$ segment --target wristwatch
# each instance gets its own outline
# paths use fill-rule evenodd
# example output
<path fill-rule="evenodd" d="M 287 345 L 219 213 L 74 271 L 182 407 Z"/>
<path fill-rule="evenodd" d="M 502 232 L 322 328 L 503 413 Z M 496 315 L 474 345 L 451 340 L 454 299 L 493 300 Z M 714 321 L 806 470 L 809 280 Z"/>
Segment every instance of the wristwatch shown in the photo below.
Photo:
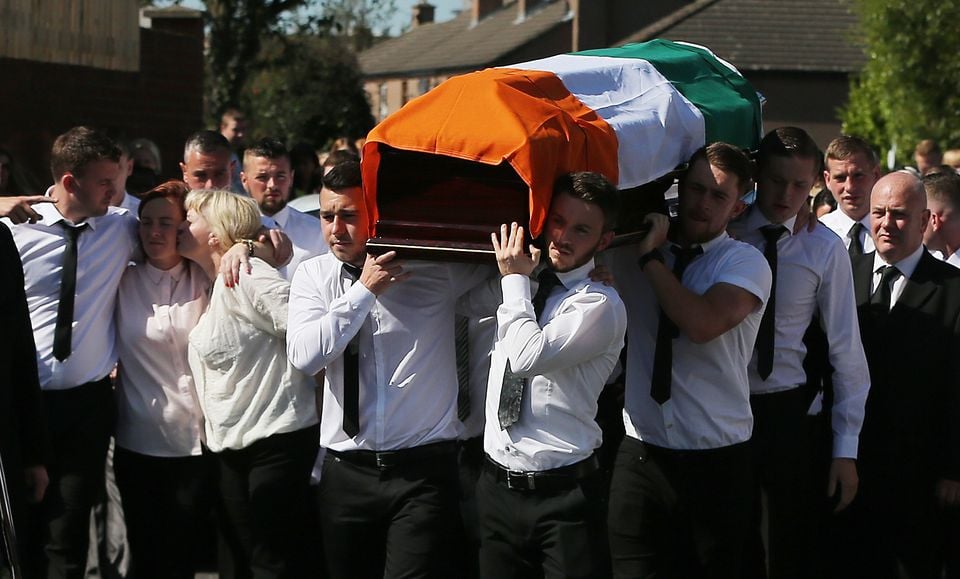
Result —
<path fill-rule="evenodd" d="M 658 249 L 654 249 L 649 252 L 641 256 L 637 261 L 638 266 L 642 271 L 649 262 L 653 260 L 664 263 L 664 259 L 662 254 Z"/>

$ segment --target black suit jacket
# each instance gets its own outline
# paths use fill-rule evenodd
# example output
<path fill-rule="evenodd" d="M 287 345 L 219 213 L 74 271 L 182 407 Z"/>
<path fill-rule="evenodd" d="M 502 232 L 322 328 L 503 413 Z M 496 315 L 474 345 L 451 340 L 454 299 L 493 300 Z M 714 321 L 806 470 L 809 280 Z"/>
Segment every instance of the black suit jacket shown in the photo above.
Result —
<path fill-rule="evenodd" d="M 44 464 L 49 447 L 39 385 L 35 345 L 24 288 L 24 275 L 18 251 L 8 228 L 0 222 L 0 333 L 3 337 L 0 349 L 0 452 L 5 466 L 8 483 L 18 491 L 24 479 L 19 467 Z"/>
<path fill-rule="evenodd" d="M 869 479 L 878 484 L 916 484 L 927 486 L 939 478 L 960 479 L 960 324 L 960 270 L 936 259 L 925 251 L 900 297 L 889 313 L 870 306 L 870 296 L 874 252 L 853 260 L 855 290 L 861 333 L 871 375 L 871 385 L 861 439 L 859 466 L 865 483 Z"/>

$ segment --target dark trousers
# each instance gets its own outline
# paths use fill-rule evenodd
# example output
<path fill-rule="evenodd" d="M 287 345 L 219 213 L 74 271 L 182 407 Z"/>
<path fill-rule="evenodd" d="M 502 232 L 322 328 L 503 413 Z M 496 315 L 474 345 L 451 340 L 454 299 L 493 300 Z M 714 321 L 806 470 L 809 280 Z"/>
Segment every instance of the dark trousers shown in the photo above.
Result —
<path fill-rule="evenodd" d="M 525 579 L 535 577 L 556 578 L 590 578 L 603 576 L 607 554 L 604 532 L 603 474 L 599 469 L 568 489 L 520 491 L 507 488 L 487 470 L 482 474 L 477 485 L 478 507 L 481 525 L 480 577 Z"/>
<path fill-rule="evenodd" d="M 608 525 L 614 577 L 701 578 L 739 577 L 746 533 L 752 520 L 751 482 L 752 476 L 750 449 L 746 443 L 716 449 L 695 451 L 676 451 L 650 446 L 627 436 L 622 443 L 615 464 L 610 494 Z"/>
<path fill-rule="evenodd" d="M 221 578 L 297 578 L 314 576 L 308 568 L 311 547 L 307 542 L 310 525 L 310 475 L 319 444 L 319 426 L 313 426 L 299 431 L 271 435 L 239 450 L 224 450 L 213 454 L 217 467 L 220 498 L 219 521 L 221 544 L 219 561 Z"/>
<path fill-rule="evenodd" d="M 28 577 L 69 578 L 84 577 L 89 543 L 91 507 L 103 497 L 107 448 L 115 423 L 115 406 L 110 380 L 105 378 L 70 389 L 44 391 L 42 395 L 52 447 L 52 453 L 47 467 L 50 483 L 35 520 L 42 528 L 32 528 L 28 533 L 35 540 L 26 539 L 36 545 L 43 544 L 43 554 L 34 550 L 25 561 Z"/>
<path fill-rule="evenodd" d="M 464 564 L 460 576 L 464 579 L 472 579 L 478 577 L 479 566 L 480 526 L 477 501 L 477 486 L 485 456 L 483 448 L 483 436 L 460 441 L 458 451 L 458 462 L 460 486 L 460 509 L 464 532 L 463 551 Z"/>
<path fill-rule="evenodd" d="M 168 457 L 153 457 L 117 447 L 114 456 L 114 466 L 117 482 L 121 495 L 132 559 L 132 576 L 138 579 L 193 579 L 203 554 L 199 550 L 207 544 L 204 532 L 213 507 L 214 473 L 210 456 Z"/>
<path fill-rule="evenodd" d="M 459 557 L 462 531 L 459 513 L 458 478 L 455 442 L 437 444 L 450 451 L 419 459 L 404 460 L 393 466 L 378 466 L 366 463 L 371 454 L 364 453 L 365 461 L 355 460 L 353 453 L 327 453 L 317 494 L 325 556 L 330 577 L 336 579 L 431 577 L 442 579 L 460 576 L 451 563 Z"/>
<path fill-rule="evenodd" d="M 813 562 L 817 555 L 815 542 L 820 503 L 814 501 L 817 492 L 824 494 L 826 479 L 819 481 L 815 474 L 813 451 L 814 437 L 810 420 L 806 413 L 809 403 L 809 394 L 802 387 L 785 391 L 752 396 L 751 402 L 754 418 L 754 426 L 751 444 L 753 454 L 755 479 L 753 494 L 755 518 L 747 542 L 744 576 L 756 579 L 767 577 L 767 568 L 772 579 L 815 577 Z M 761 525 L 761 504 L 766 505 L 767 533 L 767 549 L 764 548 Z"/>

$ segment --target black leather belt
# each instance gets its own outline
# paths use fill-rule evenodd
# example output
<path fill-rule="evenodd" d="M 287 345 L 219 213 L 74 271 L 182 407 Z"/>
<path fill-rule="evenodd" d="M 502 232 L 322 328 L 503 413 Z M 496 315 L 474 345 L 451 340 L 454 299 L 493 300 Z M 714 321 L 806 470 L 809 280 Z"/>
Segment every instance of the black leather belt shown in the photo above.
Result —
<path fill-rule="evenodd" d="M 363 466 L 369 466 L 381 469 L 387 469 L 405 464 L 423 461 L 427 459 L 445 455 L 455 457 L 457 446 L 456 441 L 442 441 L 416 447 L 386 451 L 359 450 L 347 451 L 337 451 L 330 449 L 326 450 L 329 454 L 346 462 Z"/>
<path fill-rule="evenodd" d="M 588 458 L 575 464 L 544 471 L 514 471 L 506 468 L 487 457 L 484 463 L 484 470 L 495 477 L 496 482 L 512 490 L 525 491 L 547 491 L 573 488 L 583 479 L 599 470 L 600 466 L 597 456 L 593 455 Z"/>

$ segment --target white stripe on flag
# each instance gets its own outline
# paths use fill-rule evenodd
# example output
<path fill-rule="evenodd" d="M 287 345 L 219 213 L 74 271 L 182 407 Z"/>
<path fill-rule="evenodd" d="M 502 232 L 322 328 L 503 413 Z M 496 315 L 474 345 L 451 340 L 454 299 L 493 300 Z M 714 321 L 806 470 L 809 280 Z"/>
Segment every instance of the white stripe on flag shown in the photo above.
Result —
<path fill-rule="evenodd" d="M 555 73 L 571 93 L 587 106 L 597 112 L 615 131 L 618 139 L 619 188 L 624 189 L 641 185 L 665 174 L 687 160 L 706 141 L 703 114 L 689 101 L 647 60 L 565 54 L 504 67 Z"/>

